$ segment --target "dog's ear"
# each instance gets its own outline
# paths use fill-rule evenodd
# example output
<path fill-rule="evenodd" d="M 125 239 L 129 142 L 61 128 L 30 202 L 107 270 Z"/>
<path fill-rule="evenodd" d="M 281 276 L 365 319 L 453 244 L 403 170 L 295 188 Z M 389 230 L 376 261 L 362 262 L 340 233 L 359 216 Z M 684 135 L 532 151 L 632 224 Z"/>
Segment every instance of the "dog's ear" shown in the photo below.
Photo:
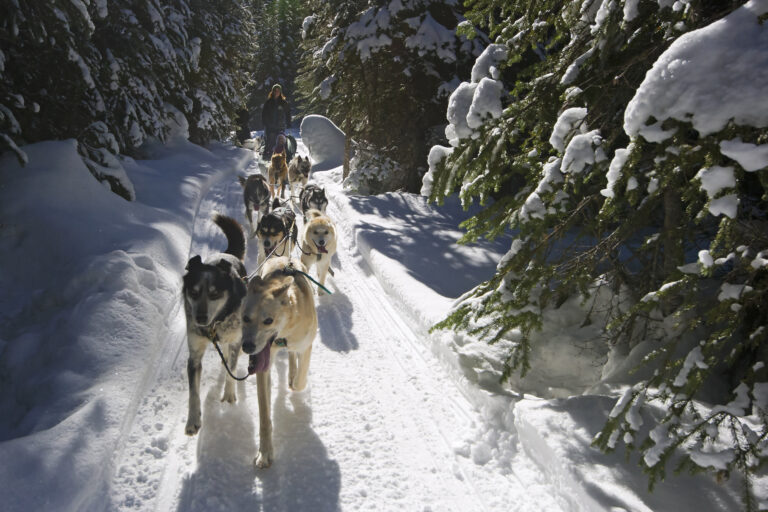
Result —
<path fill-rule="evenodd" d="M 226 273 L 230 273 L 232 266 L 230 262 L 226 260 L 220 260 L 216 265 L 216 267 L 220 269 Z"/>
<path fill-rule="evenodd" d="M 272 209 L 275 209 L 280 207 L 280 203 L 278 198 L 276 196 L 273 202 Z"/>
<path fill-rule="evenodd" d="M 247 284 L 248 284 L 248 290 L 250 291 L 260 287 L 264 285 L 264 281 L 263 281 L 262 277 L 257 275 L 249 280 Z"/>
<path fill-rule="evenodd" d="M 188 271 L 197 267 L 202 266 L 202 261 L 200 256 L 196 255 L 188 261 L 185 270 Z"/>
<path fill-rule="evenodd" d="M 294 282 L 294 276 L 286 276 L 281 285 L 277 288 L 273 290 L 273 296 L 278 299 L 285 295 L 287 291 Z"/>

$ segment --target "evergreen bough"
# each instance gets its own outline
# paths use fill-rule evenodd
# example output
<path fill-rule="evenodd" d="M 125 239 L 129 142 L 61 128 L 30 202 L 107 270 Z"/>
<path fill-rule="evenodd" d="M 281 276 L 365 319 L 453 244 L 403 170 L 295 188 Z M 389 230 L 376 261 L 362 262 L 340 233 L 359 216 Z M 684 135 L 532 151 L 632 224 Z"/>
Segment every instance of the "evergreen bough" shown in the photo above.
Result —
<path fill-rule="evenodd" d="M 720 142 L 738 139 L 757 145 L 768 143 L 767 127 L 730 123 L 718 132 L 702 135 L 689 122 L 667 119 L 658 128 L 675 134 L 657 143 L 625 133 L 624 112 L 653 63 L 683 33 L 706 26 L 740 7 L 743 2 L 661 2 L 469 0 L 466 16 L 508 51 L 498 76 L 509 92 L 502 115 L 490 118 L 449 148 L 432 148 L 436 155 L 426 191 L 435 202 L 457 191 L 466 206 L 477 197 L 486 208 L 465 222 L 463 244 L 512 231 L 514 238 L 510 251 L 498 264 L 496 275 L 464 296 L 449 316 L 434 328 L 461 329 L 494 343 L 504 338 L 513 340 L 502 378 L 531 369 L 531 333 L 542 328 L 543 312 L 558 308 L 570 297 L 583 298 L 586 322 L 603 322 L 606 342 L 623 352 L 653 346 L 643 362 L 657 369 L 648 379 L 638 378 L 617 403 L 593 444 L 604 450 L 612 450 L 622 441 L 629 450 L 638 450 L 651 487 L 665 476 L 665 466 L 673 463 L 677 471 L 711 471 L 721 479 L 738 472 L 744 480 L 744 506 L 749 511 L 757 508 L 750 486 L 752 476 L 765 469 L 768 447 L 768 320 L 766 311 L 768 283 L 768 170 L 749 171 L 721 153 Z M 731 168 L 736 183 L 710 197 L 703 189 L 702 172 L 721 167 Z M 713 215 L 708 208 L 731 193 L 739 200 L 735 215 Z M 613 299 L 607 304 L 594 303 L 597 289 L 611 289 Z"/>

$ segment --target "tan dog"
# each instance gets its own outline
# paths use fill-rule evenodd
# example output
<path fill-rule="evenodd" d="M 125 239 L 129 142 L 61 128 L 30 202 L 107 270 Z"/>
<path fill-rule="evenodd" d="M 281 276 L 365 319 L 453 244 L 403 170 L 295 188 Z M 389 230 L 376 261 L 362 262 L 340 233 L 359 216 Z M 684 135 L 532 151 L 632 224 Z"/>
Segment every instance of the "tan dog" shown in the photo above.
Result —
<path fill-rule="evenodd" d="M 301 261 L 308 270 L 312 264 L 316 264 L 319 283 L 324 284 L 330 268 L 331 260 L 336 251 L 336 231 L 333 221 L 325 214 L 315 209 L 311 209 L 306 211 L 306 220 L 304 224 L 302 235 L 302 252 Z M 318 294 L 324 294 L 323 288 L 318 288 Z"/>
<path fill-rule="evenodd" d="M 286 155 L 283 151 L 272 155 L 270 164 L 268 168 L 268 177 L 271 197 L 275 197 L 275 188 L 280 187 L 280 197 L 282 198 L 286 183 L 288 180 L 288 166 L 286 160 Z"/>
<path fill-rule="evenodd" d="M 285 347 L 289 353 L 289 387 L 294 391 L 302 391 L 306 386 L 312 346 L 318 327 L 312 285 L 303 275 L 286 270 L 290 263 L 297 270 L 306 271 L 301 262 L 285 257 L 269 258 L 262 268 L 261 275 L 254 278 L 248 283 L 242 318 L 243 351 L 250 354 L 249 373 L 257 373 L 257 390 L 259 409 L 259 450 L 253 464 L 259 468 L 269 467 L 273 461 L 271 406 L 271 384 L 270 369 L 275 353 Z"/>

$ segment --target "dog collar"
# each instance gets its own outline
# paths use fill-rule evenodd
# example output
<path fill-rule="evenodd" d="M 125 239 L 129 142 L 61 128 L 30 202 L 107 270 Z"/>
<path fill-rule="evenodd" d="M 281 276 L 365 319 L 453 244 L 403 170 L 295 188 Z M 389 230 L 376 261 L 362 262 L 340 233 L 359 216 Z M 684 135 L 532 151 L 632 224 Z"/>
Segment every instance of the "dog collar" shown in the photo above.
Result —
<path fill-rule="evenodd" d="M 202 332 L 204 335 L 206 337 L 211 341 L 215 343 L 219 341 L 219 339 L 218 335 L 216 331 L 216 323 L 214 323 L 211 327 L 207 329 L 203 328 L 199 328 Z"/>
<path fill-rule="evenodd" d="M 274 344 L 275 346 L 282 347 L 287 347 L 287 340 L 284 338 L 277 338 L 279 339 L 275 339 Z"/>

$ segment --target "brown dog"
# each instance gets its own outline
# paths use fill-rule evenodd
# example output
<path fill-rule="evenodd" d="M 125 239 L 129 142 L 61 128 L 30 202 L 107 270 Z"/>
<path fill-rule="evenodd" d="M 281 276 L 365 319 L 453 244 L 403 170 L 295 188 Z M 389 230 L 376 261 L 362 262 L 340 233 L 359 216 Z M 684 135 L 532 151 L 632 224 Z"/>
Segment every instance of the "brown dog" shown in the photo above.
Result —
<path fill-rule="evenodd" d="M 280 196 L 282 199 L 285 186 L 288 180 L 288 167 L 286 159 L 286 155 L 283 151 L 272 155 L 270 164 L 268 168 L 268 177 L 271 197 L 275 198 L 275 186 L 280 187 Z"/>

